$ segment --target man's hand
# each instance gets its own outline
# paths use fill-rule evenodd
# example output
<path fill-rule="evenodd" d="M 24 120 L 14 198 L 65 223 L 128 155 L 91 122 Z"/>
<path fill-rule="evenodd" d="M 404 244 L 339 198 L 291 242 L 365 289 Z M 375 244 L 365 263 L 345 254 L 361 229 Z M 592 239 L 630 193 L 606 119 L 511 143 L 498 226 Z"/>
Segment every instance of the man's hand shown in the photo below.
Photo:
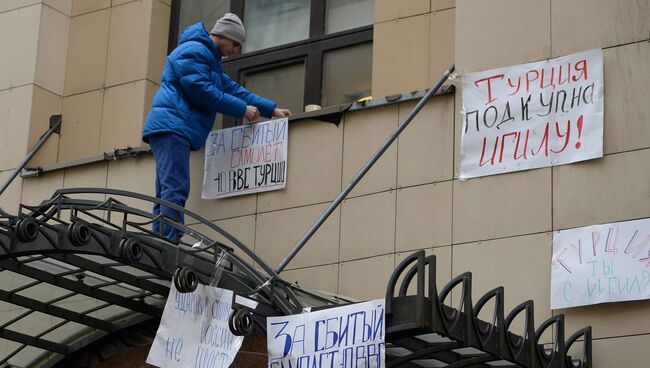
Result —
<path fill-rule="evenodd" d="M 258 108 L 254 106 L 248 105 L 244 116 L 246 120 L 250 122 L 254 122 L 255 121 L 259 118 L 260 114 Z"/>
<path fill-rule="evenodd" d="M 275 108 L 273 111 L 273 117 L 277 117 L 280 118 L 284 117 L 288 117 L 292 115 L 291 111 L 287 109 Z"/>

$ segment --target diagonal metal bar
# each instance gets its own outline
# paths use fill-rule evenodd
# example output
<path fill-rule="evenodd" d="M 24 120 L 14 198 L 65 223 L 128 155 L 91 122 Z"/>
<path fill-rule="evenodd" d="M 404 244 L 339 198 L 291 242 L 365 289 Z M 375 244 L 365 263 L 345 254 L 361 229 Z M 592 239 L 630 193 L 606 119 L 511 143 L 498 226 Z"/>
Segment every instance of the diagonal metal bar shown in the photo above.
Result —
<path fill-rule="evenodd" d="M 20 164 L 16 168 L 0 187 L 0 195 L 2 194 L 18 175 L 31 159 L 39 150 L 52 134 L 56 133 L 59 134 L 62 121 L 61 115 L 54 115 L 50 117 L 50 127 L 39 139 L 34 146 Z"/>
<path fill-rule="evenodd" d="M 67 289 L 72 291 L 117 305 L 134 311 L 158 317 L 162 315 L 162 310 L 142 302 L 138 302 L 122 296 L 111 293 L 101 289 L 95 289 L 87 285 L 80 281 L 75 281 L 64 278 L 59 278 L 49 273 L 27 265 L 23 264 L 12 259 L 0 260 L 0 266 L 12 271 L 28 276 L 46 283 Z"/>
<path fill-rule="evenodd" d="M 289 263 L 300 251 L 305 246 L 307 242 L 323 224 L 340 204 L 361 180 L 409 124 L 425 105 L 436 93 L 444 83 L 455 70 L 455 65 L 451 65 L 445 72 L 435 85 L 422 97 L 416 105 L 384 142 L 350 181 L 346 186 L 322 213 L 319 217 L 302 236 L 276 268 L 275 273 L 280 274 Z"/>
<path fill-rule="evenodd" d="M 18 332 L 10 330 L 4 329 L 0 329 L 0 337 L 8 340 L 35 347 L 64 355 L 68 353 L 68 347 L 62 344 L 39 338 L 37 338 Z"/>
<path fill-rule="evenodd" d="M 160 295 L 167 296 L 169 293 L 169 288 L 149 280 L 140 278 L 127 273 L 104 264 L 100 264 L 91 260 L 72 254 L 52 254 L 50 257 L 75 266 L 110 278 Z"/>
<path fill-rule="evenodd" d="M 59 307 L 52 304 L 47 304 L 35 299 L 29 298 L 21 295 L 13 294 L 3 290 L 0 290 L 0 300 L 39 312 L 82 324 L 106 331 L 110 331 L 114 328 L 111 323 L 106 321 L 85 315 L 82 315 L 64 308 Z"/>

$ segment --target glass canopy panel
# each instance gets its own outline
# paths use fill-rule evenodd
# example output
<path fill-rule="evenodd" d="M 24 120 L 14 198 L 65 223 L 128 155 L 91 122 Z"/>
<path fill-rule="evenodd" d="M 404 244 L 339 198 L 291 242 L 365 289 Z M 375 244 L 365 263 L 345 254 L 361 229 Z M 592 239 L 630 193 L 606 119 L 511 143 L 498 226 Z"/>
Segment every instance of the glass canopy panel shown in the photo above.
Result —
<path fill-rule="evenodd" d="M 32 312 L 22 318 L 7 326 L 5 329 L 31 336 L 35 336 L 43 332 L 48 329 L 53 325 L 62 321 L 61 319 L 45 314 L 38 312 Z M 16 317 L 31 310 L 22 308 L 10 312 L 14 318 Z"/>
<path fill-rule="evenodd" d="M 417 365 L 421 367 L 430 368 L 446 367 L 447 365 L 446 363 L 435 359 L 424 359 L 420 360 L 413 360 L 412 363 Z"/>
<path fill-rule="evenodd" d="M 42 336 L 44 339 L 55 342 L 65 344 L 74 339 L 85 331 L 92 329 L 85 325 L 74 322 L 68 321 L 68 322 L 48 333 Z"/>
<path fill-rule="evenodd" d="M 0 325 L 2 325 L 9 321 L 13 318 L 11 314 L 11 311 L 16 309 L 17 307 L 16 305 L 2 301 L 0 301 Z"/>
<path fill-rule="evenodd" d="M 103 301 L 90 297 L 80 294 L 75 295 L 57 302 L 54 305 L 74 312 L 81 313 L 97 307 L 105 303 Z"/>
<path fill-rule="evenodd" d="M 50 353 L 46 350 L 30 346 L 27 346 L 22 349 L 8 361 L 10 368 L 11 366 L 22 367 L 31 367 L 36 360 L 41 360 L 45 356 L 46 356 Z"/>
<path fill-rule="evenodd" d="M 3 278 L 8 281 L 8 283 L 4 283 L 0 285 L 0 289 L 7 291 L 15 290 L 18 288 L 24 287 L 28 285 L 36 282 L 38 280 L 7 270 L 0 272 L 4 275 Z"/>
<path fill-rule="evenodd" d="M 133 267 L 125 265 L 121 265 L 119 266 L 111 267 L 113 268 L 129 274 L 130 275 L 134 277 L 143 278 L 148 278 L 152 279 L 154 278 L 158 278 L 157 276 L 143 270 Z"/>
<path fill-rule="evenodd" d="M 133 314 L 135 315 L 136 313 L 128 309 L 116 305 L 112 305 L 108 305 L 95 311 L 88 313 L 88 315 L 97 318 L 107 320 L 112 320 L 122 318 L 125 316 Z"/>
<path fill-rule="evenodd" d="M 412 353 L 412 351 L 402 347 L 396 346 L 388 346 L 387 344 L 386 349 L 386 354 L 392 356 L 397 357 L 404 356 L 408 355 Z"/>
<path fill-rule="evenodd" d="M 461 348 L 452 350 L 454 352 L 462 356 L 470 356 L 482 355 L 486 354 L 482 351 L 475 348 L 469 347 L 465 348 Z"/>
<path fill-rule="evenodd" d="M 17 349 L 21 348 L 22 345 L 13 341 L 5 339 L 0 338 L 0 362 L 10 359 L 11 359 L 10 355 L 16 351 Z M 0 364 L 1 367 L 1 363 Z"/>
<path fill-rule="evenodd" d="M 80 254 L 76 254 L 76 256 L 89 260 L 96 263 L 103 264 L 111 264 L 116 263 L 116 261 L 106 257 L 97 255 Z"/>
<path fill-rule="evenodd" d="M 71 294 L 72 292 L 66 289 L 61 288 L 47 283 L 40 283 L 33 286 L 19 291 L 15 295 L 19 295 L 46 303 L 55 299 Z"/>
<path fill-rule="evenodd" d="M 512 363 L 505 360 L 498 360 L 500 361 L 490 362 L 486 363 L 487 365 L 497 367 L 520 367 L 517 365 Z"/>
<path fill-rule="evenodd" d="M 24 263 L 29 266 L 36 269 L 47 272 L 54 275 L 68 272 L 78 270 L 83 271 L 78 268 L 56 260 L 51 258 L 47 258 L 40 259 L 34 259 L 26 260 Z"/>
<path fill-rule="evenodd" d="M 166 296 L 152 295 L 153 296 L 149 296 L 144 299 L 145 303 L 152 305 L 164 307 L 167 298 Z"/>
<path fill-rule="evenodd" d="M 415 338 L 422 341 L 429 343 L 437 343 L 448 342 L 452 341 L 452 340 L 446 337 L 440 335 L 436 333 L 428 333 L 430 334 L 425 334 L 416 336 Z"/>
<path fill-rule="evenodd" d="M 118 284 L 106 286 L 107 287 L 101 287 L 100 289 L 123 297 L 130 298 L 143 294 L 145 291 L 136 287 L 123 283 L 118 283 Z"/>

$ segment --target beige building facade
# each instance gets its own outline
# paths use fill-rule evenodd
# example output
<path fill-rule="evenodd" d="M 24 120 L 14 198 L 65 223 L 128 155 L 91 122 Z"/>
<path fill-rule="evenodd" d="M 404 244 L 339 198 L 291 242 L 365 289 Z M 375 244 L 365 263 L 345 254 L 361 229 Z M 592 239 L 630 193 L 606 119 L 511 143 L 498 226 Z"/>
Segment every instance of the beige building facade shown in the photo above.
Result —
<path fill-rule="evenodd" d="M 464 271 L 472 271 L 476 296 L 502 284 L 505 288 L 507 309 L 527 299 L 534 299 L 537 322 L 564 312 L 569 333 L 587 325 L 593 326 L 594 367 L 647 367 L 650 363 L 650 301 L 615 303 L 559 310 L 550 310 L 550 272 L 552 231 L 574 227 L 650 217 L 650 109 L 645 92 L 650 84 L 650 2 L 646 0 L 597 1 L 527 0 L 376 0 L 372 52 L 372 94 L 374 98 L 429 88 L 453 62 L 459 74 L 547 59 L 599 47 L 604 51 L 605 97 L 604 158 L 581 163 L 459 181 L 461 88 L 458 77 L 451 82 L 457 87 L 454 93 L 434 97 L 281 275 L 301 285 L 362 299 L 383 298 L 389 275 L 402 258 L 420 249 L 438 257 L 438 287 Z M 0 207 L 14 213 L 20 203 L 36 204 L 52 195 L 57 188 L 106 187 L 154 195 L 155 170 L 152 155 L 83 164 L 78 162 L 129 147 L 141 147 L 141 126 L 158 87 L 167 52 L 172 0 L 2 0 L 0 8 L 0 181 L 9 175 L 48 126 L 49 116 L 61 113 L 63 121 L 61 135 L 54 135 L 27 166 L 58 169 L 33 177 L 17 178 L 0 199 Z M 290 120 L 287 187 L 283 190 L 219 200 L 201 200 L 204 151 L 194 152 L 191 157 L 191 192 L 187 207 L 229 230 L 272 266 L 277 265 L 296 241 L 415 104 L 411 101 L 344 113 L 339 125 L 312 119 Z M 11 342 L 0 339 L 0 352 L 11 348 Z M 1 315 L 14 316 L 21 311 L 3 308 Z"/>

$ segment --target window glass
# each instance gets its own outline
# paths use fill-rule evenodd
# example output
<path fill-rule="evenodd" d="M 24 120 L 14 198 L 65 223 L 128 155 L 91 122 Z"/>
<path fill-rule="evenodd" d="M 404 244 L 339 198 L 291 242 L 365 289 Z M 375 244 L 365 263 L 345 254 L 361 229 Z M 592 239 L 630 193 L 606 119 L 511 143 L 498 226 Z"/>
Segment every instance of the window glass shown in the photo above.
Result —
<path fill-rule="evenodd" d="M 295 113 L 303 110 L 304 83 L 305 70 L 303 63 L 282 67 L 267 71 L 247 74 L 244 77 L 244 85 L 248 89 L 263 97 L 276 101 L 279 107 L 289 109 Z"/>
<path fill-rule="evenodd" d="M 325 34 L 333 33 L 359 27 L 373 24 L 374 18 L 374 0 L 326 0 L 326 13 Z"/>
<path fill-rule="evenodd" d="M 203 22 L 208 32 L 212 29 L 217 20 L 230 10 L 230 0 L 182 0 L 180 3 L 179 28 L 179 38 L 185 28 L 199 21 Z"/>
<path fill-rule="evenodd" d="M 372 59 L 372 44 L 369 43 L 360 45 L 332 51 L 325 53 L 323 63 L 323 106 L 330 106 L 354 101 L 371 95 Z"/>
<path fill-rule="evenodd" d="M 244 4 L 244 23 L 247 33 L 246 41 L 244 45 L 244 51 L 248 52 L 293 42 L 309 38 L 310 0 L 246 0 Z"/>

